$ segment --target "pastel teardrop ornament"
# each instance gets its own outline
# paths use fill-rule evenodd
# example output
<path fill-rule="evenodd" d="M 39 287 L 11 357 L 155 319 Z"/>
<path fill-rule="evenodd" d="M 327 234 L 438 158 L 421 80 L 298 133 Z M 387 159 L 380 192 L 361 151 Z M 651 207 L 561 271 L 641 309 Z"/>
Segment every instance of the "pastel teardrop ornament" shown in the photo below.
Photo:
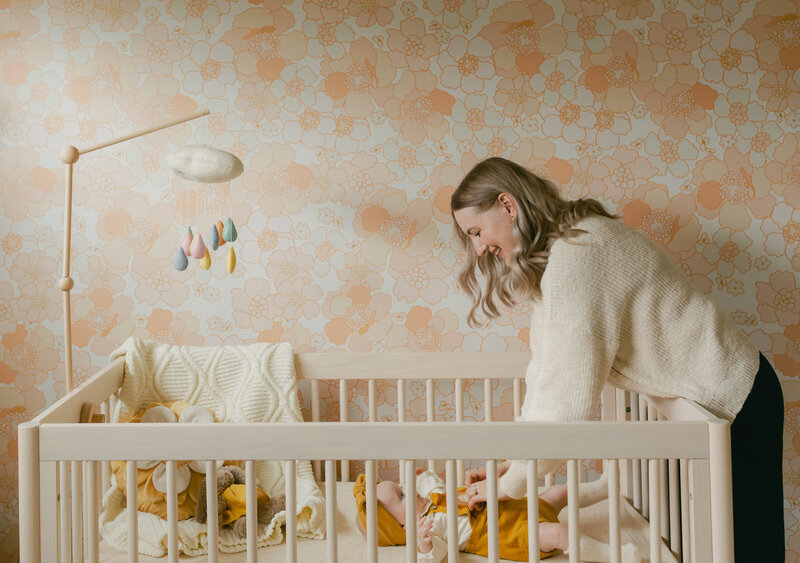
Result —
<path fill-rule="evenodd" d="M 190 227 L 189 227 L 180 244 L 184 252 L 184 254 L 188 256 L 190 253 L 190 249 L 193 238 L 193 234 Z"/>
<path fill-rule="evenodd" d="M 186 269 L 188 265 L 188 260 L 183 248 L 179 246 L 174 256 L 173 263 L 174 268 L 179 271 L 182 271 Z"/>
<path fill-rule="evenodd" d="M 200 266 L 204 269 L 208 270 L 210 268 L 211 262 L 210 255 L 207 248 L 205 250 L 205 255 L 201 261 Z"/>
<path fill-rule="evenodd" d="M 216 229 L 218 233 L 219 239 L 219 245 L 221 246 L 225 244 L 226 242 L 225 238 L 223 235 L 223 229 L 224 229 L 222 221 L 218 221 L 216 225 Z"/>
<path fill-rule="evenodd" d="M 212 226 L 211 230 L 210 241 L 210 245 L 212 250 L 216 250 L 220 245 L 220 239 L 218 231 L 216 226 Z"/>
<path fill-rule="evenodd" d="M 227 255 L 226 262 L 227 270 L 229 274 L 233 272 L 235 268 L 236 264 L 236 256 L 233 247 L 229 247 L 229 250 Z"/>
<path fill-rule="evenodd" d="M 236 228 L 233 223 L 232 219 L 229 217 L 226 222 L 224 227 L 223 232 L 224 239 L 228 242 L 234 242 L 237 238 L 237 232 Z"/>
<path fill-rule="evenodd" d="M 200 233 L 198 233 L 194 238 L 191 247 L 191 254 L 193 258 L 199 259 L 203 258 L 206 252 L 206 248 Z"/>

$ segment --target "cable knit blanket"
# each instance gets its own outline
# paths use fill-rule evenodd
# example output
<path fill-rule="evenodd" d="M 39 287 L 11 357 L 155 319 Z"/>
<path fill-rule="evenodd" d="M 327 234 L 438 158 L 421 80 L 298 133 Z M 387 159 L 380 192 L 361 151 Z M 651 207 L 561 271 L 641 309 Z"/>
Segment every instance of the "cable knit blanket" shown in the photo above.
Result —
<path fill-rule="evenodd" d="M 125 356 L 125 373 L 117 405 L 111 417 L 113 422 L 126 421 L 138 411 L 152 403 L 180 400 L 212 409 L 219 421 L 232 423 L 303 422 L 297 392 L 292 349 L 287 343 L 221 347 L 199 347 L 173 346 L 129 337 L 113 354 L 111 360 Z M 297 535 L 321 540 L 325 535 L 324 500 L 314 478 L 310 462 L 299 460 L 296 465 Z M 100 530 L 104 540 L 117 549 L 127 550 L 125 496 L 117 486 L 112 475 L 112 485 L 104 494 Z M 167 554 L 167 522 L 152 514 L 139 512 L 139 553 L 160 558 Z M 179 550 L 187 555 L 207 554 L 206 526 L 190 519 L 179 522 Z M 283 464 L 275 461 L 256 461 L 257 484 L 270 496 L 284 492 Z M 280 512 L 267 526 L 258 526 L 258 546 L 281 544 L 283 538 L 281 524 L 285 523 L 285 512 Z M 246 550 L 246 539 L 235 536 L 230 528 L 221 528 L 219 536 L 220 550 L 228 553 Z"/>

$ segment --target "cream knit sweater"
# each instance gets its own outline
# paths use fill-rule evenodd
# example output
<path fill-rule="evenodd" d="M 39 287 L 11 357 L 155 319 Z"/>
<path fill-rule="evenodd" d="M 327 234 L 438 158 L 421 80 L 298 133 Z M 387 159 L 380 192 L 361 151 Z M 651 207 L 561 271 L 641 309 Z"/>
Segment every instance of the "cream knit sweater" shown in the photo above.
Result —
<path fill-rule="evenodd" d="M 752 386 L 759 364 L 758 351 L 748 338 L 713 300 L 699 291 L 654 243 L 619 220 L 590 216 L 575 225 L 588 233 L 554 243 L 541 283 L 542 297 L 534 302 L 530 331 L 531 360 L 526 373 L 526 392 L 520 419 L 527 421 L 571 421 L 591 419 L 606 381 L 620 388 L 665 397 L 679 396 L 691 399 L 725 419 L 732 420 L 739 411 Z M 500 490 L 515 499 L 525 495 L 526 465 L 515 461 L 500 481 Z M 539 461 L 539 476 L 553 470 L 560 460 Z"/>

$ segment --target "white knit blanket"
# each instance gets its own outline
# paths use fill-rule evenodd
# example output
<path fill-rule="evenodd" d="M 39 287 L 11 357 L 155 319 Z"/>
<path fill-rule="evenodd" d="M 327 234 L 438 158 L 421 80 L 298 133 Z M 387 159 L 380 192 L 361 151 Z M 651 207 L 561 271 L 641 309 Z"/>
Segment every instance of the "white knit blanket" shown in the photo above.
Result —
<path fill-rule="evenodd" d="M 125 375 L 112 421 L 125 421 L 150 403 L 182 400 L 211 409 L 219 421 L 235 423 L 302 422 L 297 390 L 291 345 L 262 343 L 244 346 L 214 347 L 172 346 L 130 337 L 113 353 L 112 359 L 125 356 Z M 315 481 L 310 462 L 299 460 L 296 465 L 297 536 L 323 540 L 325 534 L 324 500 Z M 104 540 L 117 549 L 127 550 L 127 521 L 125 511 L 126 499 L 114 481 L 112 473 L 112 485 L 104 494 L 100 530 Z M 155 515 L 139 511 L 138 515 L 139 529 L 138 553 L 158 557 L 167 555 L 167 522 Z M 179 548 L 184 554 L 193 556 L 207 553 L 206 525 L 190 519 L 179 522 Z M 256 461 L 257 486 L 271 496 L 285 492 L 283 465 L 275 461 Z M 281 524 L 285 523 L 285 512 L 281 512 L 267 525 L 258 527 L 258 546 L 278 545 L 283 539 Z M 228 526 L 219 532 L 220 551 L 233 552 L 246 550 L 246 540 L 236 536 Z"/>

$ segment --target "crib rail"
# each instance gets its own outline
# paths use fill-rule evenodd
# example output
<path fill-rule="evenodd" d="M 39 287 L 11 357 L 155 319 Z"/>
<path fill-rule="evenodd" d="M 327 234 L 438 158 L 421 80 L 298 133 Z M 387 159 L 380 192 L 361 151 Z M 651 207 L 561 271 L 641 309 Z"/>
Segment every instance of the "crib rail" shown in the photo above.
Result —
<path fill-rule="evenodd" d="M 650 521 L 651 561 L 660 561 L 662 539 L 683 562 L 732 561 L 732 527 L 729 424 L 690 401 L 649 397 L 607 387 L 603 395 L 603 422 L 517 423 L 493 421 L 492 380 L 507 379 L 513 387 L 514 414 L 518 413 L 527 354 L 314 354 L 296 355 L 297 378 L 311 385 L 311 422 L 294 424 L 131 425 L 127 424 L 78 424 L 83 403 L 103 403 L 103 412 L 110 413 L 123 377 L 123 360 L 115 361 L 32 421 L 20 426 L 20 535 L 22 561 L 98 561 L 97 518 L 102 488 L 109 484 L 109 460 L 127 460 L 128 483 L 134 483 L 135 460 L 167 460 L 169 513 L 175 515 L 175 462 L 182 460 L 241 459 L 252 474 L 255 460 L 283 460 L 287 477 L 287 561 L 296 561 L 294 467 L 297 460 L 313 460 L 319 480 L 323 462 L 327 509 L 327 561 L 337 561 L 336 508 L 337 464 L 343 480 L 350 481 L 347 460 L 363 460 L 367 475 L 368 520 L 374 524 L 377 462 L 398 460 L 405 485 L 414 483 L 415 460 L 445 463 L 448 493 L 463 481 L 464 460 L 479 459 L 492 468 L 498 458 L 529 459 L 529 500 L 534 498 L 537 477 L 551 485 L 553 476 L 537 475 L 535 459 L 566 459 L 570 508 L 575 504 L 581 459 L 603 459 L 611 500 L 621 493 Z M 466 379 L 483 379 L 485 399 L 484 422 L 464 422 L 462 391 Z M 375 391 L 376 380 L 396 380 L 398 397 L 396 422 L 377 422 Z M 368 382 L 369 424 L 348 421 L 347 386 L 360 379 Z M 406 383 L 410 380 L 425 380 L 427 422 L 406 422 Z M 319 382 L 328 380 L 339 384 L 340 422 L 320 422 Z M 435 420 L 435 380 L 454 381 L 454 421 Z M 489 478 L 490 561 L 497 561 L 497 481 Z M 619 504 L 609 503 L 611 561 L 620 561 Z M 137 561 L 136 546 L 137 525 L 135 503 L 128 504 L 129 561 Z M 577 509 L 570 511 L 570 561 L 579 561 Z M 247 530 L 247 562 L 257 561 L 255 521 Z M 169 562 L 177 561 L 177 518 L 170 518 Z M 377 561 L 377 543 L 374 525 L 367 528 L 369 561 Z M 408 526 L 407 560 L 415 562 L 415 525 Z M 538 561 L 538 527 L 530 526 L 531 561 Z M 213 460 L 208 462 L 208 499 L 216 498 Z M 255 510 L 255 486 L 247 488 L 247 511 Z M 209 546 L 216 545 L 216 527 L 210 519 Z M 529 521 L 536 521 L 537 503 L 530 501 Z M 457 545 L 451 541 L 450 560 L 457 560 Z M 209 549 L 208 561 L 216 561 L 216 549 Z M 135 498 L 136 487 L 130 487 L 127 498 Z"/>

